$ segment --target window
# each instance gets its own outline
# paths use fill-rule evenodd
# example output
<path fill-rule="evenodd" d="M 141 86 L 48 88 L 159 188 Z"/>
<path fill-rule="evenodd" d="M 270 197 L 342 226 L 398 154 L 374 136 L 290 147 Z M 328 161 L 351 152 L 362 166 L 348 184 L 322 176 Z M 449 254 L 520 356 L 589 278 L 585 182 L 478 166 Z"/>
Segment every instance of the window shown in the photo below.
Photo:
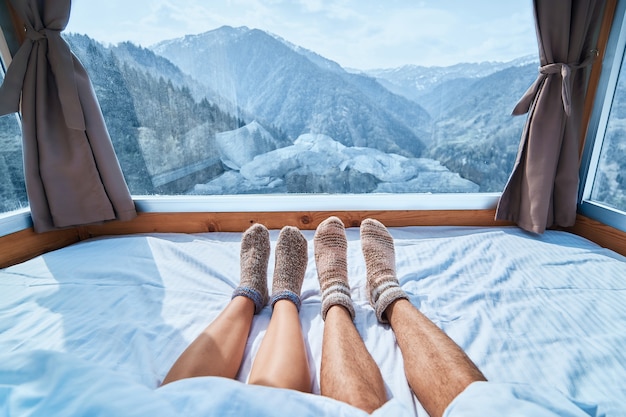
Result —
<path fill-rule="evenodd" d="M 28 206 L 28 202 L 26 194 L 23 168 L 22 149 L 22 139 L 20 121 L 17 115 L 13 114 L 12 115 L 0 116 L 0 185 L 0 215 L 4 213 L 11 212 L 24 208 Z M 4 78 L 5 69 L 4 62 L 0 61 L 0 83 Z M 4 44 L 4 38 L 0 35 L 0 41 Z"/>
<path fill-rule="evenodd" d="M 626 8 L 625 4 L 618 4 L 614 22 L 607 49 L 597 100 L 589 127 L 583 159 L 583 166 L 588 168 L 581 172 L 582 181 L 580 211 L 584 214 L 617 228 L 626 231 L 626 53 L 626 32 L 623 20 Z"/>
<path fill-rule="evenodd" d="M 626 54 L 622 60 L 615 92 L 609 114 L 600 152 L 599 160 L 591 192 L 591 200 L 597 201 L 619 210 L 626 212 L 626 64 Z"/>
<path fill-rule="evenodd" d="M 538 60 L 531 2 L 452 1 L 444 5 L 404 1 L 380 2 L 229 2 L 142 2 L 124 3 L 125 14 L 120 17 L 117 1 L 99 2 L 76 0 L 65 38 L 90 74 L 131 193 L 135 195 L 214 195 L 292 193 L 345 194 L 421 193 L 500 193 L 512 168 L 525 118 L 509 116 L 516 102 L 536 77 Z"/>

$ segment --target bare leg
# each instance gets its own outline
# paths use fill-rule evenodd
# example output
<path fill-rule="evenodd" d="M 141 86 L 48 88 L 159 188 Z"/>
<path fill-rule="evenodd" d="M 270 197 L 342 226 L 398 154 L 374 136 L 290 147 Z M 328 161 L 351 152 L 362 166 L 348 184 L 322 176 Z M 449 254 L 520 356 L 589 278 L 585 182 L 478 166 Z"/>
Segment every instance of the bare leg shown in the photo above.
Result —
<path fill-rule="evenodd" d="M 379 408 L 387 401 L 386 391 L 380 370 L 365 346 L 356 328 L 348 311 L 343 306 L 333 305 L 327 310 L 323 337 L 320 382 L 321 394 L 345 402 L 370 413 Z"/>
<path fill-rule="evenodd" d="M 482 373 L 456 343 L 451 339 L 438 327 L 418 310 L 407 299 L 397 299 L 387 308 L 385 313 L 394 331 L 399 346 L 402 352 L 405 364 L 405 371 L 409 384 L 419 400 L 431 417 L 441 416 L 446 408 L 454 398 L 473 382 L 486 380 Z"/>
<path fill-rule="evenodd" d="M 322 316 L 325 321 L 322 348 L 322 355 L 320 385 L 322 395 L 346 402 L 369 413 L 382 406 L 387 400 L 385 387 L 379 368 L 366 348 L 353 322 L 355 313 L 350 295 L 350 289 L 347 274 L 347 242 L 343 223 L 337 217 L 330 217 L 318 226 L 315 236 L 315 258 L 322 296 Z"/>
<path fill-rule="evenodd" d="M 253 316 L 261 310 L 267 302 L 267 266 L 270 249 L 269 232 L 263 225 L 255 224 L 248 229 L 242 236 L 240 259 L 241 265 L 241 277 L 240 284 L 233 293 L 233 297 L 227 306 L 222 312 L 188 347 L 176 361 L 164 379 L 163 384 L 186 378 L 200 376 L 219 376 L 231 378 L 235 378 L 241 364 L 249 332 L 251 327 Z"/>
<path fill-rule="evenodd" d="M 410 386 L 419 400 L 431 417 L 440 417 L 452 400 L 474 381 L 485 381 L 484 376 L 455 342 L 410 303 L 407 296 L 399 285 L 395 270 L 395 251 L 392 237 L 382 223 L 372 219 L 365 219 L 361 225 L 361 236 L 363 252 L 366 261 L 368 288 L 371 302 L 380 321 L 390 323 L 403 356 L 406 376 Z"/>
<path fill-rule="evenodd" d="M 254 384 L 299 390 L 305 392 L 311 392 L 311 380 L 306 351 L 297 308 L 295 304 L 288 300 L 280 300 L 275 303 L 269 326 L 255 358 L 248 382 Z"/>
<path fill-rule="evenodd" d="M 271 320 L 253 364 L 249 379 L 249 383 L 276 387 L 292 389 L 311 393 L 311 381 L 306 350 L 299 317 L 300 297 L 299 297 L 308 259 L 307 242 L 297 228 L 287 226 L 281 230 L 276 247 L 276 262 L 273 279 L 271 303 L 273 311 Z"/>
<path fill-rule="evenodd" d="M 235 377 L 240 367 L 255 308 L 254 302 L 250 299 L 245 297 L 237 297 L 232 300 L 217 318 L 195 339 L 181 355 L 174 364 L 163 381 L 163 385 L 180 379 L 201 376 L 218 376 L 231 378 Z"/>

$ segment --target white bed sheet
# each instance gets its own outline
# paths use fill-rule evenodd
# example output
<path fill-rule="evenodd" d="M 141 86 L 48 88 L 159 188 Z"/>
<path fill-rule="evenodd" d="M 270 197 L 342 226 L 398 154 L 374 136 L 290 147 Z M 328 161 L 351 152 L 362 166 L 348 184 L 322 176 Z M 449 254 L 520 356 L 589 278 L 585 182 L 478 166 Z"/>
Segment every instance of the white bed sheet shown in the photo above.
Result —
<path fill-rule="evenodd" d="M 0 271 L 0 398 L 7 415 L 38 410 L 44 415 L 57 407 L 76 407 L 74 415 L 104 413 L 104 405 L 120 407 L 133 415 L 190 415 L 211 410 L 217 415 L 238 415 L 257 406 L 252 399 L 246 406 L 236 399 L 274 398 L 257 407 L 270 407 L 280 403 L 286 413 L 308 415 L 360 415 L 356 410 L 320 396 L 286 392 L 268 395 L 265 388 L 249 387 L 215 378 L 201 378 L 156 389 L 176 358 L 194 338 L 225 306 L 238 282 L 240 233 L 212 233 L 208 234 L 154 234 L 103 238 L 86 241 Z M 490 381 L 529 384 L 560 392 L 580 402 L 597 405 L 596 415 L 626 415 L 626 259 L 579 237 L 563 232 L 549 231 L 539 237 L 514 228 L 404 227 L 390 229 L 395 240 L 398 278 L 413 303 L 464 348 Z M 401 408 L 418 415 L 426 415 L 406 384 L 400 352 L 388 326 L 378 324 L 365 294 L 365 266 L 361 255 L 358 229 L 349 228 L 348 264 L 358 330 L 381 369 L 392 401 L 383 412 L 396 415 Z M 313 254 L 313 231 L 303 231 L 309 242 L 309 261 L 302 293 L 301 320 L 307 342 L 314 393 L 319 393 L 319 371 L 323 325 L 319 312 L 320 298 Z M 255 318 L 238 380 L 245 381 L 269 320 L 269 306 Z M 133 393 L 128 399 L 110 402 L 119 391 Z M 273 248 L 278 230 L 270 231 Z M 200 392 L 213 393 L 199 402 Z M 270 286 L 273 269 L 273 258 L 269 268 Z"/>

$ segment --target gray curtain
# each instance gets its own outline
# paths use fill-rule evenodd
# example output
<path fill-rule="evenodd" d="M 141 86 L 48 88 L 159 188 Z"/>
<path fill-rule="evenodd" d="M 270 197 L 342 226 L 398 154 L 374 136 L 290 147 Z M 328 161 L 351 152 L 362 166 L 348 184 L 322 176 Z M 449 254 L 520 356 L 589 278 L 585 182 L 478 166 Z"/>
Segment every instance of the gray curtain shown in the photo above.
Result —
<path fill-rule="evenodd" d="M 66 27 L 70 13 L 70 0 L 11 0 L 16 12 L 25 23 L 25 40 L 13 58 L 0 89 L 0 115 L 18 111 L 21 99 L 24 162 L 26 186 L 35 230 L 41 232 L 77 225 L 95 223 L 116 219 L 128 220 L 136 216 L 135 208 L 123 176 L 90 81 L 85 70 L 61 36 L 61 31 Z"/>
<path fill-rule="evenodd" d="M 581 135 L 581 122 L 588 75 L 588 68 L 597 54 L 596 43 L 604 5 L 604 0 L 534 0 L 534 9 L 540 59 L 539 76 L 513 111 L 517 115 L 528 112 L 526 124 L 523 132 L 515 166 L 498 204 L 496 219 L 512 221 L 527 231 L 543 233 L 547 227 L 556 226 L 568 227 L 575 223 L 577 204 L 579 157 L 579 142 Z"/>

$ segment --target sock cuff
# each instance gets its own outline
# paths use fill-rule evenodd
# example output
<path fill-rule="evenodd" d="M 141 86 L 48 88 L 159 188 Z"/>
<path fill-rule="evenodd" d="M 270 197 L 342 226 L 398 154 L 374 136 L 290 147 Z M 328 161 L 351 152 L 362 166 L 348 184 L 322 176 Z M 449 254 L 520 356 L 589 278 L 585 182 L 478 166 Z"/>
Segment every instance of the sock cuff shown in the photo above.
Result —
<path fill-rule="evenodd" d="M 353 322 L 355 318 L 355 312 L 351 296 L 342 292 L 334 292 L 322 297 L 321 315 L 324 321 L 325 321 L 327 313 L 330 308 L 335 305 L 339 305 L 345 307 L 348 311 Z"/>
<path fill-rule="evenodd" d="M 301 300 L 299 295 L 292 291 L 288 290 L 283 290 L 272 294 L 270 304 L 272 308 L 277 301 L 285 299 L 290 301 L 295 304 L 299 313 L 301 305 Z"/>
<path fill-rule="evenodd" d="M 238 296 L 242 296 L 246 297 L 250 299 L 254 302 L 255 308 L 255 313 L 253 314 L 258 314 L 263 308 L 265 304 L 263 295 L 257 290 L 251 287 L 245 286 L 238 286 L 233 292 L 231 299 L 232 299 Z"/>
<path fill-rule="evenodd" d="M 397 279 L 392 275 L 380 277 L 376 282 L 372 282 L 368 283 L 369 288 L 368 289 L 369 300 L 372 305 L 376 304 L 381 295 L 390 289 L 396 287 L 400 287 Z"/>
<path fill-rule="evenodd" d="M 330 307 L 334 305 L 340 305 L 346 308 L 349 312 L 353 321 L 355 317 L 355 313 L 351 297 L 350 288 L 347 282 L 340 279 L 329 281 L 327 286 L 323 290 L 321 295 L 322 301 L 322 306 L 321 311 L 323 320 L 326 320 L 326 315 Z"/>
<path fill-rule="evenodd" d="M 391 303 L 399 299 L 408 299 L 408 295 L 404 291 L 397 283 L 393 282 L 389 286 L 389 283 L 385 283 L 384 288 L 377 287 L 374 291 L 378 290 L 378 296 L 376 300 L 373 304 L 375 311 L 376 315 L 380 323 L 389 323 L 385 316 L 384 318 L 384 313 Z"/>

